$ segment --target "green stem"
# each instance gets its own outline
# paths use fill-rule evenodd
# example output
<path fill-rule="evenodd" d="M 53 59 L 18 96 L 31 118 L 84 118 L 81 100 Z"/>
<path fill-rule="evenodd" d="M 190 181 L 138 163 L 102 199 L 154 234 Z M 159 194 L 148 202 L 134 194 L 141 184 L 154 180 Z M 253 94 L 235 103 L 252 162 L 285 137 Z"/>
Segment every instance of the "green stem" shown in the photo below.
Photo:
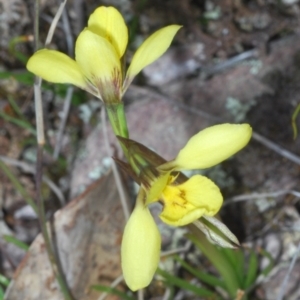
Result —
<path fill-rule="evenodd" d="M 113 131 L 116 136 L 120 136 L 125 138 L 129 138 L 129 134 L 128 130 L 126 117 L 123 103 L 119 103 L 115 104 L 106 104 L 106 109 L 110 123 L 112 127 Z M 126 157 L 129 162 L 129 158 L 128 151 L 126 147 L 120 143 L 121 146 L 125 156 Z"/>
<path fill-rule="evenodd" d="M 119 103 L 115 104 L 110 104 L 106 105 L 106 108 L 109 119 L 113 130 L 116 136 L 120 136 L 125 138 L 129 138 L 129 134 L 127 124 L 126 117 L 124 109 L 124 104 L 122 103 Z"/>

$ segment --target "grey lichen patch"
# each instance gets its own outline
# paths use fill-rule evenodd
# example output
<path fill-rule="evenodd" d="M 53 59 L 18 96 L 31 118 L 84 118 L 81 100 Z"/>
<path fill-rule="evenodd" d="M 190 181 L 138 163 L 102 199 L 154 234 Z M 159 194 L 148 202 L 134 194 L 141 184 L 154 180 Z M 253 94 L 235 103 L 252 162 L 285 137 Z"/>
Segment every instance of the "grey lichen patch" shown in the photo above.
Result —
<path fill-rule="evenodd" d="M 260 198 L 255 201 L 255 205 L 256 205 L 259 212 L 262 213 L 266 211 L 271 208 L 276 206 L 276 201 L 273 199 L 262 197 L 264 198 Z"/>
<path fill-rule="evenodd" d="M 88 177 L 93 180 L 95 180 L 99 179 L 102 175 L 106 174 L 109 169 L 110 169 L 111 165 L 111 158 L 109 157 L 104 157 L 102 161 L 102 164 L 97 166 L 91 171 L 88 173 Z"/>
<path fill-rule="evenodd" d="M 250 73 L 253 75 L 257 75 L 261 69 L 262 69 L 263 65 L 262 61 L 257 59 L 250 59 L 252 60 L 248 60 L 244 62 L 243 61 L 243 65 L 251 66 L 250 67 Z"/>
<path fill-rule="evenodd" d="M 203 15 L 204 18 L 208 20 L 216 20 L 220 19 L 220 18 L 222 14 L 221 7 L 219 6 L 215 6 L 213 2 L 209 1 L 206 1 L 205 4 L 205 11 Z"/>
<path fill-rule="evenodd" d="M 226 98 L 226 102 L 225 106 L 226 108 L 234 118 L 234 121 L 238 123 L 244 121 L 246 116 L 248 112 L 256 103 L 254 100 L 243 103 L 239 100 L 235 98 L 231 97 Z"/>
<path fill-rule="evenodd" d="M 101 106 L 101 102 L 97 100 L 98 101 L 93 100 L 79 106 L 79 118 L 86 124 L 90 123 L 92 117 L 95 113 L 100 107 Z"/>
<path fill-rule="evenodd" d="M 88 173 L 88 177 L 91 179 L 96 180 L 101 177 L 102 171 L 102 170 L 101 166 L 96 166 L 98 167 L 95 167 L 92 171 Z"/>

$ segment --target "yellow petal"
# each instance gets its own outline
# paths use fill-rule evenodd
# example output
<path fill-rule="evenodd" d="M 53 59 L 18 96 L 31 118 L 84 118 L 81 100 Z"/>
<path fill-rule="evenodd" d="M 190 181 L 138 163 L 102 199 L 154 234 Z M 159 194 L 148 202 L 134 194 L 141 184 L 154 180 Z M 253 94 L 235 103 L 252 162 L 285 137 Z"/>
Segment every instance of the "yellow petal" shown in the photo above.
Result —
<path fill-rule="evenodd" d="M 29 71 L 42 78 L 50 82 L 57 83 L 70 83 L 82 88 L 87 86 L 84 75 L 76 62 L 72 59 L 66 55 L 60 52 L 53 50 L 43 49 L 36 52 L 28 61 L 26 66 Z"/>
<path fill-rule="evenodd" d="M 162 55 L 163 55 L 170 45 L 177 31 L 182 27 L 178 25 L 170 25 L 159 30 L 154 33 L 144 41 L 142 45 L 138 49 L 134 55 L 126 75 L 126 79 L 124 83 L 124 89 L 125 91 L 135 76 L 144 68 L 156 60 Z"/>
<path fill-rule="evenodd" d="M 153 277 L 158 265 L 160 254 L 160 247 L 161 241 L 160 234 L 147 206 L 144 205 L 141 198 L 137 202 L 136 206 L 127 223 L 124 231 L 121 249 L 122 266 L 123 274 L 126 283 L 131 290 L 134 291 L 141 289 L 149 285 Z"/>
<path fill-rule="evenodd" d="M 215 165 L 230 157 L 247 145 L 251 137 L 252 131 L 251 127 L 247 124 L 222 124 L 206 128 L 191 138 L 175 159 L 171 164 L 175 165 L 176 170 L 189 169 L 204 169 Z"/>
<path fill-rule="evenodd" d="M 119 11 L 112 7 L 107 7 L 101 6 L 94 11 L 91 15 L 88 21 L 88 29 L 98 35 L 108 40 L 115 48 L 119 58 L 122 57 L 126 49 L 128 41 L 128 30 L 123 18 Z"/>
<path fill-rule="evenodd" d="M 163 193 L 163 199 L 164 207 L 160 217 L 165 223 L 176 226 L 183 226 L 195 221 L 203 215 L 213 216 L 218 212 L 223 202 L 223 198 L 218 187 L 209 179 L 200 175 L 195 175 L 181 185 L 175 186 L 167 186 Z"/>
<path fill-rule="evenodd" d="M 169 181 L 170 176 L 170 172 L 165 172 L 167 173 L 163 173 L 153 182 L 152 183 L 150 188 L 147 192 L 147 194 L 146 205 L 147 205 L 158 200 L 161 196 L 162 192 L 165 188 Z"/>
<path fill-rule="evenodd" d="M 120 62 L 117 54 L 113 46 L 105 39 L 97 35 L 86 29 L 80 33 L 76 42 L 75 52 L 76 56 L 76 60 L 78 64 L 86 76 L 94 85 L 99 87 L 99 84 L 107 81 L 115 86 L 116 89 L 118 89 L 121 83 L 121 73 Z"/>

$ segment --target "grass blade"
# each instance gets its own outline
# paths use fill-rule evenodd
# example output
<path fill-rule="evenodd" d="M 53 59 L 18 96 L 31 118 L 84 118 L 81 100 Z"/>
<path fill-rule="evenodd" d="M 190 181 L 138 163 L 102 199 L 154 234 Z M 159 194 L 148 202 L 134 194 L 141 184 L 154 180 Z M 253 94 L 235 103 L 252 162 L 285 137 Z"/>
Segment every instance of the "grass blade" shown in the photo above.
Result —
<path fill-rule="evenodd" d="M 19 248 L 24 250 L 27 251 L 28 251 L 29 247 L 27 244 L 19 240 L 13 236 L 9 235 L 4 235 L 3 237 L 6 242 L 13 244 Z"/>
<path fill-rule="evenodd" d="M 19 181 L 7 166 L 0 160 L 0 170 L 4 171 L 3 172 L 9 179 L 17 191 L 22 195 L 25 200 L 33 209 L 37 214 L 37 207 L 34 201 L 28 194 L 24 188 Z"/>
<path fill-rule="evenodd" d="M 100 285 L 95 285 L 91 287 L 91 288 L 95 290 L 104 292 L 109 294 L 113 294 L 119 296 L 121 299 L 126 300 L 136 300 L 133 296 L 129 296 L 124 292 L 118 290 L 118 289 L 111 287 Z"/>
<path fill-rule="evenodd" d="M 201 241 L 193 235 L 189 235 L 189 237 L 192 241 L 210 261 L 218 271 L 222 277 L 224 281 L 226 286 L 226 290 L 227 290 L 231 297 L 235 297 L 237 290 L 241 288 L 239 284 L 239 280 L 236 275 L 236 273 L 234 269 L 226 256 L 221 252 L 219 250 L 216 246 L 211 244 L 203 235 Z"/>
<path fill-rule="evenodd" d="M 267 276 L 274 266 L 274 260 L 272 256 L 271 256 L 269 252 L 268 252 L 263 249 L 260 250 L 260 251 L 262 255 L 268 258 L 270 263 L 269 264 L 269 265 L 264 268 L 261 272 L 264 276 Z"/>
<path fill-rule="evenodd" d="M 173 285 L 188 291 L 190 291 L 196 295 L 202 297 L 211 297 L 215 295 L 212 291 L 208 291 L 210 290 L 204 288 L 198 287 L 190 283 L 185 280 L 179 278 L 173 275 L 172 275 L 165 271 L 158 268 L 157 273 L 158 274 L 165 278 L 167 282 Z"/>
<path fill-rule="evenodd" d="M 8 286 L 10 282 L 10 280 L 4 276 L 5 275 L 0 274 L 0 284 L 6 287 L 8 287 Z"/>
<path fill-rule="evenodd" d="M 184 269 L 185 269 L 200 280 L 205 283 L 215 288 L 216 287 L 218 286 L 224 289 L 226 289 L 225 283 L 221 280 L 218 278 L 214 276 L 201 271 L 197 270 L 191 266 L 186 262 L 179 257 L 180 256 L 175 256 L 174 259 L 178 261 Z"/>
<path fill-rule="evenodd" d="M 258 263 L 257 254 L 253 251 L 251 251 L 250 254 L 248 268 L 244 283 L 244 288 L 246 289 L 248 288 L 254 283 L 258 273 Z"/>
<path fill-rule="evenodd" d="M 36 131 L 35 130 L 29 122 L 12 117 L 8 115 L 1 111 L 0 112 L 0 117 L 1 117 L 5 120 L 9 122 L 13 123 L 22 128 L 29 130 L 32 134 L 36 135 Z"/>

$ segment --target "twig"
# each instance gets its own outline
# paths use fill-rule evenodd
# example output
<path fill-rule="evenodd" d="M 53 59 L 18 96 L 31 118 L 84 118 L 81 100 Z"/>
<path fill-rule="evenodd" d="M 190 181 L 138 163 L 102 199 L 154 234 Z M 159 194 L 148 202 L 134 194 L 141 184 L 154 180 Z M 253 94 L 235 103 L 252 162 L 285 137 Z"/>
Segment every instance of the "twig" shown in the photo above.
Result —
<path fill-rule="evenodd" d="M 68 52 L 69 56 L 73 56 L 74 48 L 74 42 L 72 33 L 71 29 L 68 15 L 66 10 L 63 10 L 62 18 L 63 28 L 66 38 Z"/>
<path fill-rule="evenodd" d="M 137 291 L 138 296 L 138 300 L 144 300 L 144 291 L 145 290 L 141 289 Z"/>
<path fill-rule="evenodd" d="M 36 121 L 37 141 L 38 144 L 43 145 L 45 144 L 44 125 L 43 116 L 43 109 L 41 91 L 41 78 L 40 78 L 36 76 L 35 78 L 34 87 L 34 93 L 35 107 Z"/>
<path fill-rule="evenodd" d="M 253 135 L 252 135 L 254 139 L 262 144 L 268 148 L 272 150 L 282 156 L 295 163 L 298 165 L 300 165 L 300 157 L 283 148 L 271 141 L 259 134 L 255 132 L 253 132 Z"/>
<path fill-rule="evenodd" d="M 76 36 L 81 31 L 84 26 L 84 16 L 83 11 L 84 13 L 83 5 L 84 7 L 83 0 L 75 0 L 71 3 L 73 3 L 73 10 L 75 13 L 76 21 L 74 24 L 74 29 Z"/>
<path fill-rule="evenodd" d="M 110 147 L 108 138 L 106 122 L 105 111 L 104 107 L 102 107 L 101 112 L 101 117 L 103 129 L 104 141 L 107 152 L 111 160 L 114 177 L 116 182 L 117 188 L 120 198 L 121 203 L 125 217 L 126 221 L 128 220 L 130 215 L 127 198 L 124 189 L 120 176 L 119 172 L 115 163 L 113 159 L 111 159 L 112 155 L 113 155 Z"/>
<path fill-rule="evenodd" d="M 246 195 L 241 195 L 233 197 L 225 201 L 223 205 L 224 206 L 234 203 L 239 202 L 250 200 L 272 197 L 277 197 L 288 194 L 292 195 L 298 198 L 300 198 L 300 192 L 293 190 L 279 190 L 281 191 L 277 191 L 268 193 L 264 193 L 258 194 L 260 193 L 254 193 Z"/>
<path fill-rule="evenodd" d="M 44 129 L 43 114 L 43 110 L 41 98 L 41 78 L 36 77 L 34 85 L 35 107 L 36 118 L 37 136 L 37 151 L 36 174 L 36 191 L 38 208 L 38 212 L 39 220 L 43 237 L 44 238 L 45 246 L 51 265 L 57 281 L 64 296 L 65 300 L 70 300 L 74 299 L 70 292 L 66 281 L 63 275 L 59 270 L 58 257 L 56 257 L 49 235 L 47 227 L 47 222 L 45 214 L 44 202 L 42 196 L 42 188 L 43 166 L 43 150 L 45 142 Z M 38 35 L 39 5 L 39 0 L 35 0 L 35 51 L 38 47 Z M 55 26 L 60 15 L 58 14 L 54 19 L 53 25 L 52 23 L 46 40 L 46 45 L 50 42 L 52 38 Z M 58 13 L 62 14 L 61 13 L 64 7 L 66 0 L 60 5 Z"/>
<path fill-rule="evenodd" d="M 114 288 L 115 287 L 120 283 L 122 282 L 124 278 L 123 279 L 123 275 L 121 275 L 115 279 L 111 284 L 110 287 Z M 104 300 L 108 295 L 108 293 L 104 293 L 97 299 L 100 300 Z"/>
<path fill-rule="evenodd" d="M 62 113 L 61 120 L 58 131 L 57 135 L 57 139 L 55 147 L 53 154 L 53 158 L 56 160 L 58 157 L 62 146 L 63 136 L 64 131 L 69 113 L 74 88 L 73 86 L 69 86 L 67 90 L 67 94 L 64 100 L 64 105 Z"/>
<path fill-rule="evenodd" d="M 31 165 L 22 161 L 19 161 L 8 157 L 2 156 L 0 154 L 0 160 L 9 165 L 18 167 L 22 169 L 23 171 L 31 174 L 35 174 L 36 173 L 36 169 Z M 61 206 L 64 206 L 66 203 L 65 197 L 64 196 L 60 189 L 51 179 L 44 175 L 42 179 L 56 195 L 60 202 Z"/>
<path fill-rule="evenodd" d="M 160 256 L 161 258 L 167 256 L 169 256 L 174 254 L 187 252 L 190 248 L 192 244 L 193 243 L 189 240 L 188 240 L 185 245 L 184 247 L 183 245 L 183 247 L 171 250 L 162 252 Z"/>
<path fill-rule="evenodd" d="M 161 300 L 168 300 L 171 294 L 171 289 L 167 287 L 163 296 Z"/>
<path fill-rule="evenodd" d="M 241 62 L 246 60 L 250 58 L 257 58 L 259 53 L 260 52 L 256 49 L 251 49 L 253 50 L 246 51 L 233 57 L 228 59 L 223 62 L 218 63 L 210 66 L 204 67 L 203 68 L 203 72 L 204 70 L 206 76 L 210 76 L 214 74 L 219 73 L 233 67 Z"/>
<path fill-rule="evenodd" d="M 287 284 L 292 271 L 299 256 L 300 252 L 300 244 L 299 242 L 296 252 L 294 254 L 293 258 L 290 264 L 289 268 L 287 272 L 280 288 L 278 296 L 276 300 L 282 300 L 285 293 Z"/>
<path fill-rule="evenodd" d="M 58 22 L 62 14 L 67 1 L 68 0 L 64 0 L 60 5 L 56 14 L 51 24 L 46 38 L 45 45 L 46 46 L 50 43 L 53 37 L 55 29 L 56 29 L 57 25 Z"/>
<path fill-rule="evenodd" d="M 67 92 L 66 96 L 64 100 L 64 105 L 60 123 L 57 135 L 56 143 L 53 155 L 53 158 L 56 159 L 58 158 L 62 145 L 63 135 L 65 128 L 70 109 L 72 97 L 74 89 L 74 87 L 73 86 L 69 86 L 67 90 Z M 68 53 L 70 57 L 71 56 L 73 55 L 73 45 L 74 43 L 67 12 L 64 9 L 62 12 L 62 17 L 63 29 L 66 37 Z"/>
<path fill-rule="evenodd" d="M 39 48 L 39 8 L 40 10 L 39 1 L 37 0 L 34 3 L 34 16 L 35 14 L 34 23 L 34 51 L 37 51 Z"/>

